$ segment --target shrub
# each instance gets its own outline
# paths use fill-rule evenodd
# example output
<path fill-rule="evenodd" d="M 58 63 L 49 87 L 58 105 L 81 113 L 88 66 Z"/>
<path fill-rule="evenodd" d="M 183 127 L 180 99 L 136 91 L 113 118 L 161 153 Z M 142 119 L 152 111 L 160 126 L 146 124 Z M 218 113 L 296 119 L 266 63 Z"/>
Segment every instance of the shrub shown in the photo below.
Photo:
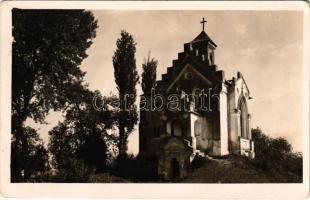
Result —
<path fill-rule="evenodd" d="M 124 178 L 129 179 L 132 181 L 138 182 L 145 181 L 154 181 L 158 180 L 157 169 L 158 160 L 156 156 L 150 156 L 146 157 L 140 156 L 134 157 L 133 155 L 129 155 L 123 154 L 124 155 L 119 155 L 115 161 L 114 167 L 113 167 L 112 171 L 115 175 L 120 176 Z"/>
<path fill-rule="evenodd" d="M 293 152 L 291 144 L 284 138 L 281 137 L 277 138 L 273 138 L 269 137 L 262 132 L 259 128 L 255 128 L 257 129 L 252 129 L 252 136 L 255 143 L 255 159 L 250 162 L 260 169 L 271 174 L 277 174 L 283 178 L 283 182 L 291 182 L 291 181 L 295 182 L 297 176 L 299 177 L 298 180 L 302 181 L 302 154 Z"/>

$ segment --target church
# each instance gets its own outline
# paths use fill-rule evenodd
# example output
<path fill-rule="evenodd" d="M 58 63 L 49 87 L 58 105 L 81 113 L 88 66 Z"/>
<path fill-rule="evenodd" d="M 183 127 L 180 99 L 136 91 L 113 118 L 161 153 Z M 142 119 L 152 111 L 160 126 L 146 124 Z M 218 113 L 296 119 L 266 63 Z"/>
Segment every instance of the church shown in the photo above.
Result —
<path fill-rule="evenodd" d="M 254 144 L 251 134 L 251 117 L 248 107 L 248 101 L 251 100 L 250 91 L 241 73 L 237 72 L 235 77 L 227 79 L 223 70 L 220 70 L 215 63 L 215 53 L 217 46 L 204 30 L 204 23 L 206 22 L 203 17 L 202 26 L 202 32 L 190 42 L 184 44 L 184 48 L 183 52 L 178 53 L 177 59 L 173 60 L 172 66 L 167 68 L 167 73 L 163 74 L 160 80 L 156 81 L 156 85 L 154 89 L 155 95 L 155 99 L 146 94 L 140 95 L 146 97 L 148 105 L 154 104 L 155 108 L 162 108 L 160 109 L 140 109 L 139 138 L 139 154 L 143 156 L 156 158 L 156 169 L 158 174 L 165 179 L 184 178 L 190 171 L 190 165 L 196 156 L 202 156 L 219 157 L 231 154 L 237 154 L 254 158 Z"/>

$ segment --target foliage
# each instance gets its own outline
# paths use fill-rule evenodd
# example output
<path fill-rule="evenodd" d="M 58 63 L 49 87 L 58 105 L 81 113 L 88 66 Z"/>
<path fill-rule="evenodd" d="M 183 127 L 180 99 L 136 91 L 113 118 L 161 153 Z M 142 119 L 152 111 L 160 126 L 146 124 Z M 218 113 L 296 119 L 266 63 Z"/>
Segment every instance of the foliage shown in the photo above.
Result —
<path fill-rule="evenodd" d="M 141 84 L 143 92 L 145 95 L 149 95 L 151 92 L 152 88 L 156 87 L 155 86 L 156 80 L 156 72 L 158 61 L 154 58 L 150 58 L 150 55 L 148 55 L 148 58 L 144 62 L 142 65 L 143 70 L 142 75 L 142 82 Z"/>
<path fill-rule="evenodd" d="M 93 170 L 94 172 L 93 168 L 89 167 L 89 166 L 83 159 L 79 159 L 72 157 L 66 159 L 67 163 L 67 168 L 64 168 L 58 169 L 56 176 L 54 178 L 54 182 L 87 182 L 89 176 L 94 173 Z"/>
<path fill-rule="evenodd" d="M 85 73 L 80 70 L 79 66 L 83 60 L 88 55 L 84 52 L 92 43 L 91 39 L 95 37 L 95 30 L 97 27 L 97 23 L 90 12 L 79 10 L 26 10 L 14 9 L 13 12 L 13 71 L 12 75 L 13 81 L 12 95 L 13 115 L 19 118 L 23 119 L 27 117 L 31 117 L 36 121 L 43 122 L 45 116 L 51 108 L 58 110 L 63 107 L 67 99 L 64 99 L 69 85 L 81 81 Z"/>
<path fill-rule="evenodd" d="M 157 156 L 150 156 L 144 157 L 140 156 L 134 157 L 133 155 L 121 154 L 120 154 L 115 161 L 114 165 L 111 172 L 112 173 L 117 176 L 127 179 L 133 182 L 151 182 L 158 181 L 159 177 L 157 172 L 158 160 Z"/>
<path fill-rule="evenodd" d="M 135 157 L 131 155 L 124 154 L 120 154 L 116 159 L 115 162 L 113 169 L 114 167 L 114 173 L 119 176 L 128 178 L 131 177 L 135 177 L 137 173 L 136 172 L 135 170 L 137 170 L 137 161 Z"/>
<path fill-rule="evenodd" d="M 94 174 L 90 175 L 90 176 L 88 180 L 88 182 L 93 183 L 130 183 L 131 181 L 127 179 L 117 176 L 114 175 L 110 173 L 103 173 L 101 174 Z"/>
<path fill-rule="evenodd" d="M 87 57 L 86 50 L 92 43 L 92 39 L 96 36 L 95 31 L 97 27 L 97 22 L 91 12 L 80 10 L 32 10 L 12 9 L 12 32 L 14 40 L 12 46 L 12 132 L 17 144 L 20 144 L 20 155 L 12 159 L 12 164 L 15 168 L 12 177 L 20 180 L 22 169 L 28 174 L 28 169 L 24 167 L 22 163 L 27 163 L 29 148 L 27 142 L 28 139 L 23 127 L 25 120 L 29 117 L 37 122 L 44 123 L 45 117 L 51 109 L 56 111 L 64 109 L 67 105 L 74 101 L 76 96 L 71 95 L 71 85 L 81 85 L 85 73 L 81 71 L 79 67 L 82 61 Z"/>
<path fill-rule="evenodd" d="M 21 142 L 16 140 L 16 139 L 13 135 L 11 146 L 12 151 L 11 156 L 11 173 L 13 182 L 17 181 L 19 177 L 15 175 L 19 173 L 18 171 L 20 166 L 22 166 L 24 170 L 24 177 L 29 177 L 38 173 L 42 173 L 50 169 L 48 162 L 48 152 L 45 148 L 42 141 L 39 137 L 35 129 L 28 127 L 23 127 L 23 131 L 26 136 L 27 140 L 27 146 L 28 146 L 26 154 L 23 154 L 21 144 Z M 21 163 L 22 160 L 21 157 L 26 157 L 25 162 Z"/>
<path fill-rule="evenodd" d="M 84 160 L 69 157 L 69 158 L 65 159 L 67 160 L 68 167 L 70 166 L 70 168 L 65 168 L 56 170 L 52 170 L 33 176 L 26 180 L 28 182 L 40 182 L 45 183 L 49 182 L 60 183 L 83 183 L 88 182 L 88 178 L 93 174 L 94 174 L 94 170 L 87 165 Z"/>
<path fill-rule="evenodd" d="M 127 32 L 123 30 L 121 33 L 121 37 L 117 40 L 116 44 L 117 48 L 114 53 L 113 58 L 114 74 L 117 87 L 119 94 L 120 104 L 119 106 L 120 110 L 118 118 L 119 127 L 119 136 L 118 149 L 120 154 L 126 154 L 127 148 L 127 140 L 129 135 L 132 131 L 138 119 L 137 116 L 137 109 L 135 105 L 136 95 L 136 89 L 135 87 L 139 80 L 139 77 L 136 68 L 135 51 L 136 53 L 136 44 L 134 40 L 132 35 Z"/>
<path fill-rule="evenodd" d="M 109 134 L 107 130 L 112 129 L 115 125 L 116 119 L 115 121 L 116 116 L 115 112 L 110 110 L 96 110 L 92 104 L 95 97 L 101 96 L 98 91 L 92 92 L 83 87 L 79 92 L 74 90 L 80 94 L 81 100 L 74 104 L 69 108 L 67 110 L 64 121 L 60 123 L 49 132 L 50 138 L 49 149 L 53 156 L 52 161 L 53 166 L 60 171 L 68 170 L 70 174 L 71 165 L 81 160 L 90 168 L 94 169 L 96 172 L 100 172 L 104 170 L 108 156 L 109 147 L 114 147 L 116 139 L 113 134 Z"/>
<path fill-rule="evenodd" d="M 198 154 L 196 154 L 192 162 L 191 163 L 191 169 L 194 170 L 195 170 L 201 167 L 205 164 L 206 164 L 207 160 L 206 161 L 205 157 L 203 157 Z"/>
<path fill-rule="evenodd" d="M 269 137 L 262 132 L 260 128 L 255 128 L 257 129 L 252 129 L 252 136 L 255 143 L 255 158 L 253 161 L 254 165 L 267 172 L 273 173 L 276 171 L 283 174 L 283 177 L 287 177 L 287 181 L 290 182 L 289 178 L 290 174 L 294 174 L 302 178 L 302 154 L 298 152 L 297 153 L 292 151 L 292 147 L 290 143 L 286 139 L 281 137 L 279 138 L 273 138 Z"/>

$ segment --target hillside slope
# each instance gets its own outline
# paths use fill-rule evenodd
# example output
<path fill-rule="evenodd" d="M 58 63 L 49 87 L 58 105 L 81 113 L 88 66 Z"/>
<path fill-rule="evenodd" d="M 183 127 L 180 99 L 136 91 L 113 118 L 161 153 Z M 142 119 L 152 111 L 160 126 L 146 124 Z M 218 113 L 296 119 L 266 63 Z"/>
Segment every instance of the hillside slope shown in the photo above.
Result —
<path fill-rule="evenodd" d="M 302 177 L 292 173 L 282 170 L 277 169 L 266 171 L 260 169 L 256 166 L 249 160 L 245 158 L 238 156 L 229 156 L 229 157 L 218 159 L 210 159 L 204 158 L 199 167 L 190 174 L 187 178 L 182 180 L 181 182 L 188 183 L 289 183 L 297 183 L 302 182 Z"/>
<path fill-rule="evenodd" d="M 192 163 L 193 170 L 185 179 L 170 181 L 167 182 L 178 183 L 178 182 L 185 183 L 301 183 L 302 179 L 301 175 L 290 172 L 275 162 L 269 164 L 270 168 L 264 170 L 257 164 L 255 160 L 250 160 L 246 157 L 233 155 L 222 158 L 213 158 L 201 157 L 194 163 Z M 141 179 L 134 173 L 129 173 L 127 177 L 107 172 L 107 173 L 91 175 L 88 181 L 93 183 L 97 182 L 114 183 L 127 183 L 132 182 L 147 183 L 160 183 L 164 181 L 157 179 Z M 130 170 L 129 164 L 128 169 Z"/>

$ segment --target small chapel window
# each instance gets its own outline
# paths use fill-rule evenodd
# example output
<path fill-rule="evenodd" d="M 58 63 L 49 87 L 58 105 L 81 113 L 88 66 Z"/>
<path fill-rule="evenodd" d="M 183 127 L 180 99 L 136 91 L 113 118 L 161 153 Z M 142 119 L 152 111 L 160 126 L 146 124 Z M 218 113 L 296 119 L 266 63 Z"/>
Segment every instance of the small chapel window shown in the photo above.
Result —
<path fill-rule="evenodd" d="M 202 61 L 205 61 L 205 56 L 206 55 L 202 54 Z"/>
<path fill-rule="evenodd" d="M 200 55 L 199 54 L 199 52 L 197 48 L 196 50 L 196 56 Z"/>
<path fill-rule="evenodd" d="M 190 51 L 194 50 L 193 49 L 193 47 L 191 43 L 190 45 Z"/>

